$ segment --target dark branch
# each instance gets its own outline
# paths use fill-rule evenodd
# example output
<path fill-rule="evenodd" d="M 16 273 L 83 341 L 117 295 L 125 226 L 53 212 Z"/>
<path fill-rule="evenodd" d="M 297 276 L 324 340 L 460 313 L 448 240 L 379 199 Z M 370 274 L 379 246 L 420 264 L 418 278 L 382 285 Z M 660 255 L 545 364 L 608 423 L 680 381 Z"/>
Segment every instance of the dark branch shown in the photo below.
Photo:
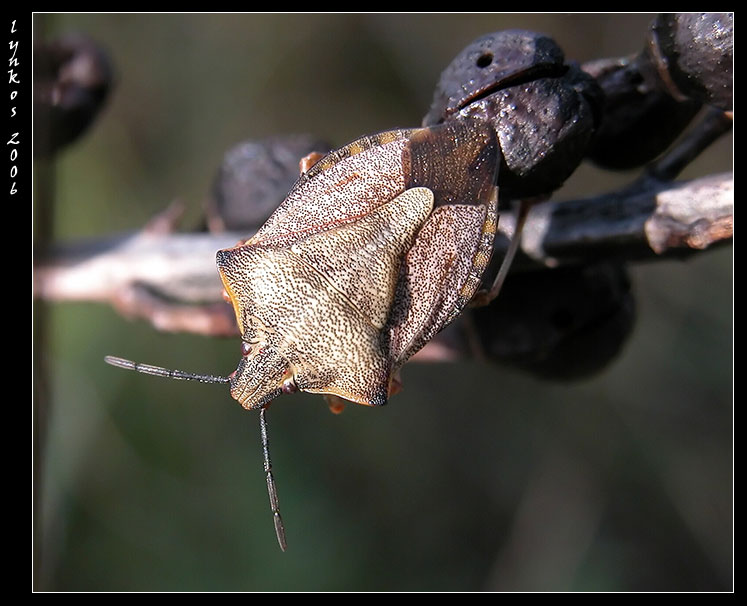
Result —
<path fill-rule="evenodd" d="M 34 276 L 34 297 L 55 301 L 97 301 L 110 303 L 126 316 L 146 319 L 159 330 L 191 332 L 208 335 L 235 335 L 237 331 L 232 309 L 222 300 L 222 287 L 215 268 L 215 252 L 251 235 L 234 233 L 204 233 L 184 234 L 148 232 L 56 246 L 43 258 L 36 258 Z M 523 237 L 521 251 L 511 273 L 609 260 L 641 261 L 688 255 L 731 240 L 733 230 L 733 178 L 730 173 L 682 183 L 653 183 L 633 193 L 612 193 L 586 199 L 540 204 L 531 211 Z M 502 259 L 513 231 L 514 218 L 510 213 L 501 214 L 494 258 Z"/>

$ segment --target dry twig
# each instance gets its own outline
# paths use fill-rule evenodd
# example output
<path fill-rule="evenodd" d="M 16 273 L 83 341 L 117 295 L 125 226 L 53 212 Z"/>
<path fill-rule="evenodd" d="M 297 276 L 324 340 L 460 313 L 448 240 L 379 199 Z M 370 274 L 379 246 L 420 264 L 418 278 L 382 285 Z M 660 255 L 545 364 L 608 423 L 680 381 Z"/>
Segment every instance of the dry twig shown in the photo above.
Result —
<path fill-rule="evenodd" d="M 220 297 L 222 289 L 215 267 L 215 252 L 246 238 L 251 234 L 225 233 L 158 233 L 148 230 L 140 233 L 56 246 L 43 258 L 37 259 L 34 276 L 35 297 L 55 301 L 90 301 L 109 302 L 125 315 L 149 320 L 160 331 L 181 331 L 220 336 L 237 334 L 233 313 Z M 626 193 L 617 192 L 585 199 L 540 204 L 532 210 L 523 236 L 522 251 L 513 268 L 514 272 L 607 260 L 640 261 L 687 255 L 730 240 L 733 229 L 733 178 L 731 174 L 723 174 L 681 183 L 651 183 L 644 189 Z M 514 218 L 509 212 L 501 215 L 494 259 L 502 258 L 513 230 Z"/>

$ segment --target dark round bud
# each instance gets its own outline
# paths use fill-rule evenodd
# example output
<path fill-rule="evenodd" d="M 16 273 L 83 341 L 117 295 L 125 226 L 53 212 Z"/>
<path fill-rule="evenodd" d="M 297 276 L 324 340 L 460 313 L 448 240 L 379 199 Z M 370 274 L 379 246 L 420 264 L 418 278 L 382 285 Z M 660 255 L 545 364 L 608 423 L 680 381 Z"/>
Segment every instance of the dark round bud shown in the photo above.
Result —
<path fill-rule="evenodd" d="M 664 82 L 672 89 L 672 95 L 690 98 L 728 110 L 733 110 L 733 13 L 665 13 L 657 16 L 652 25 L 649 38 L 649 51 Z"/>
<path fill-rule="evenodd" d="M 602 264 L 591 266 L 561 268 L 548 271 L 528 272 L 509 276 L 500 296 L 487 307 L 474 309 L 472 313 L 475 329 L 487 358 L 498 362 L 517 367 L 542 377 L 557 380 L 571 380 L 589 376 L 602 370 L 615 358 L 632 331 L 635 317 L 635 306 L 626 269 L 621 265 Z"/>
<path fill-rule="evenodd" d="M 553 39 L 535 32 L 520 30 L 507 30 L 489 34 L 475 40 L 456 56 L 441 75 L 431 108 L 423 123 L 427 126 L 439 123 L 478 99 L 498 90 L 523 81 L 529 81 L 540 75 L 562 74 L 565 70 L 563 52 Z"/>
<path fill-rule="evenodd" d="M 102 47 L 82 34 L 70 33 L 50 42 L 39 44 L 34 48 L 34 153 L 38 156 L 48 155 L 73 142 L 85 132 L 103 107 L 113 82 L 113 71 L 109 57 Z"/>
<path fill-rule="evenodd" d="M 239 231 L 252 231 L 262 225 L 282 201 L 300 175 L 299 161 L 311 152 L 328 152 L 331 146 L 308 135 L 291 135 L 283 137 L 276 137 L 261 141 L 249 141 L 241 143 L 227 152 L 215 178 L 213 186 L 213 198 L 208 209 L 209 221 L 212 228 Z"/>
<path fill-rule="evenodd" d="M 650 71 L 640 64 L 648 62 L 646 56 L 633 59 L 620 58 L 598 60 L 584 64 L 583 69 L 594 77 L 604 92 L 602 119 L 594 134 L 587 156 L 599 166 L 610 169 L 622 170 L 644 165 L 665 151 L 683 131 L 700 109 L 701 103 L 691 100 L 678 101 L 661 88 L 657 79 L 649 77 Z"/>
<path fill-rule="evenodd" d="M 423 123 L 428 125 L 454 119 L 475 118 L 491 123 L 496 131 L 501 147 L 503 159 L 498 176 L 502 200 L 532 197 L 549 193 L 558 188 L 577 167 L 583 158 L 597 119 L 601 93 L 595 82 L 576 67 L 565 63 L 562 51 L 552 39 L 537 33 L 510 29 L 477 39 L 461 52 L 444 71 L 438 84 L 431 109 Z"/>
<path fill-rule="evenodd" d="M 492 123 L 497 133 L 503 155 L 499 176 L 502 199 L 512 199 L 530 197 L 548 193 L 558 188 L 575 170 L 583 158 L 594 130 L 594 115 L 587 100 L 577 92 L 572 83 L 564 78 L 543 78 L 496 92 L 467 106 L 460 112 L 460 116 L 483 119 Z"/>

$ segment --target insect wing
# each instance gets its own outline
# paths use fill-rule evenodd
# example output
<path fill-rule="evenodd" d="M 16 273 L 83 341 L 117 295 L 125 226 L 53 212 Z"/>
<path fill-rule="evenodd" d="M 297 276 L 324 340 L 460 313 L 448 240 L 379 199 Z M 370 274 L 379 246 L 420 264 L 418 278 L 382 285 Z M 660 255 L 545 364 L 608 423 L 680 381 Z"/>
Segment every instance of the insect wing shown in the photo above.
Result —
<path fill-rule="evenodd" d="M 409 186 L 423 186 L 433 191 L 436 207 L 419 234 L 403 265 L 389 325 L 389 346 L 394 368 L 399 367 L 456 317 L 477 291 L 490 259 L 498 221 L 496 180 L 499 161 L 499 149 L 495 133 L 489 125 L 474 121 L 461 121 L 438 128 L 421 129 L 412 133 L 406 159 Z"/>
<path fill-rule="evenodd" d="M 358 220 L 382 205 L 392 200 L 407 188 L 404 161 L 410 131 L 396 130 L 360 139 L 341 148 L 324 157 L 301 176 L 279 207 L 248 243 L 271 245 L 288 245 L 315 233 L 320 233 Z"/>

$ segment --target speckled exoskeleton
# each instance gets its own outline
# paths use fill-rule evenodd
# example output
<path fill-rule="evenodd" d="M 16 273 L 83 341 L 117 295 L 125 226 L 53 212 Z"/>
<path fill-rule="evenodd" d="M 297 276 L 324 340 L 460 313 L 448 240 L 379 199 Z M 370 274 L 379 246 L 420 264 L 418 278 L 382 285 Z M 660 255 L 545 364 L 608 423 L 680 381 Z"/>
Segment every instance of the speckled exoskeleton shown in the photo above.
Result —
<path fill-rule="evenodd" d="M 390 131 L 358 140 L 330 154 L 303 173 L 282 204 L 252 238 L 236 247 L 217 252 L 217 268 L 234 309 L 242 337 L 242 358 L 231 378 L 231 395 L 248 409 L 261 407 L 280 394 L 298 390 L 336 396 L 349 401 L 374 406 L 386 404 L 397 369 L 457 315 L 475 294 L 490 257 L 497 223 L 495 182 L 498 151 L 494 129 L 477 122 L 418 129 Z"/>
<path fill-rule="evenodd" d="M 462 120 L 431 127 L 391 131 L 361 138 L 325 156 L 304 171 L 282 204 L 251 239 L 217 253 L 217 266 L 228 300 L 232 303 L 241 335 L 241 359 L 236 370 L 227 377 L 186 373 L 107 356 L 107 362 L 124 368 L 171 378 L 230 384 L 231 395 L 247 409 L 259 409 L 265 470 L 277 537 L 282 550 L 286 547 L 285 530 L 279 511 L 269 452 L 265 414 L 268 403 L 281 394 L 299 391 L 324 394 L 338 405 L 340 400 L 373 406 L 382 406 L 396 389 L 396 373 L 405 362 L 460 313 L 478 291 L 490 258 L 497 226 L 499 146 L 494 128 L 482 121 Z"/>

